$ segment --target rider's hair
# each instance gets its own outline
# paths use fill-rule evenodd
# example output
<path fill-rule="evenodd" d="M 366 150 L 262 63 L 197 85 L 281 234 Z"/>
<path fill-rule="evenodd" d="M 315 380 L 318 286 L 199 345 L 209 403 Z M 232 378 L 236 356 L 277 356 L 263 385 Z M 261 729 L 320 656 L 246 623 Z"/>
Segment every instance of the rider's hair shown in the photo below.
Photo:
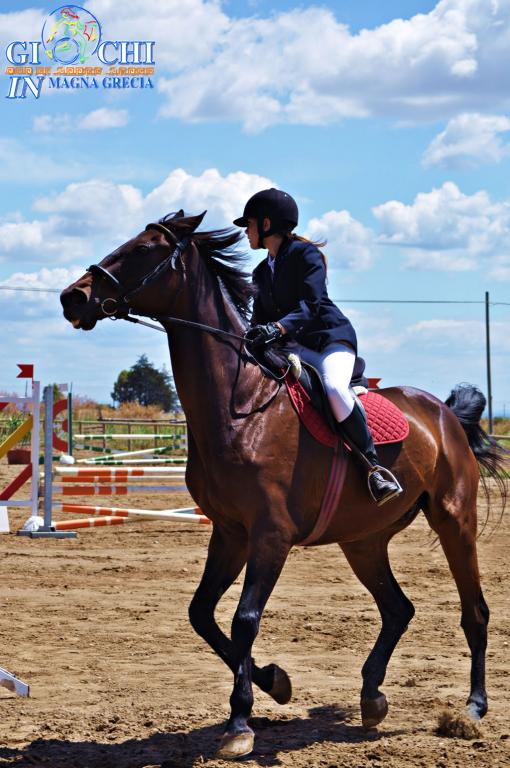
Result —
<path fill-rule="evenodd" d="M 327 240 L 311 240 L 305 237 L 292 232 L 288 232 L 284 235 L 292 240 L 296 240 L 314 245 L 319 251 L 323 260 L 324 264 L 327 270 L 327 257 L 321 249 L 327 244 Z"/>

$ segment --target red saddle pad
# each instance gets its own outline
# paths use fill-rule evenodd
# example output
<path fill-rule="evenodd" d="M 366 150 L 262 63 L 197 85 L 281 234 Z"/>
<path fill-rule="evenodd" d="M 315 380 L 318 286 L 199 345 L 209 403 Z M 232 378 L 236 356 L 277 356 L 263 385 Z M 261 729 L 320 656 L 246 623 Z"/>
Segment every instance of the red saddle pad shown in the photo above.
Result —
<path fill-rule="evenodd" d="M 399 442 L 405 439 L 409 433 L 409 424 L 401 410 L 389 400 L 376 392 L 369 391 L 366 395 L 360 395 L 360 399 L 366 412 L 369 429 L 376 445 Z M 298 381 L 289 375 L 285 380 L 291 401 L 303 424 L 316 440 L 329 447 L 335 447 L 338 437 L 329 427 L 320 414 L 311 403 L 310 397 Z"/>

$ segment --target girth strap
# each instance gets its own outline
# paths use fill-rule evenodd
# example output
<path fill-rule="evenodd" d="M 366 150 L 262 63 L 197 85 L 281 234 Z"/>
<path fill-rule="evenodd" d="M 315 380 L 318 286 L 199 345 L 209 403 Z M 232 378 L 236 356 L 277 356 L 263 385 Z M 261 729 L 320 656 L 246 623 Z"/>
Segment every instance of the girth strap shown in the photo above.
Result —
<path fill-rule="evenodd" d="M 309 546 L 319 541 L 327 530 L 337 508 L 338 504 L 345 480 L 347 465 L 347 457 L 345 451 L 343 440 L 339 439 L 334 449 L 328 482 L 326 488 L 319 513 L 311 531 L 305 539 L 298 543 L 298 546 Z"/>

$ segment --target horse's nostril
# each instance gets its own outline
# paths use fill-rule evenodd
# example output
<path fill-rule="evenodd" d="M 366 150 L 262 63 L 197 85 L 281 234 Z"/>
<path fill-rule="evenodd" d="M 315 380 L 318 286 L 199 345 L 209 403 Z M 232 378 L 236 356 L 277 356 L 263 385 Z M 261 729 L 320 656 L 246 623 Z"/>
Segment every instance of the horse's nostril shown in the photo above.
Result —
<path fill-rule="evenodd" d="M 76 288 L 71 289 L 67 289 L 62 292 L 60 296 L 60 300 L 62 305 L 64 309 L 68 309 L 72 306 L 82 305 L 87 302 L 87 296 L 85 292 Z"/>

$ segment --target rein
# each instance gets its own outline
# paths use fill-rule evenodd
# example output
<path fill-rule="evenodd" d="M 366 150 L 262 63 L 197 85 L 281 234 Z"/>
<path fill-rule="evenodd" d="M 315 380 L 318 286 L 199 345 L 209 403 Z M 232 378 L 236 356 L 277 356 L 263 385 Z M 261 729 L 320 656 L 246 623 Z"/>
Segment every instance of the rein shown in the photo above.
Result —
<path fill-rule="evenodd" d="M 170 316 L 153 316 L 153 318 L 159 322 L 167 322 L 175 325 L 189 327 L 216 335 L 222 335 L 234 338 L 243 341 L 245 345 L 245 353 L 250 361 L 257 366 L 269 377 L 278 382 L 283 382 L 294 366 L 289 362 L 282 375 L 277 375 L 257 359 L 249 350 L 246 346 L 247 338 L 243 336 L 212 327 L 207 325 Z M 130 315 L 125 316 L 117 317 L 111 316 L 110 319 L 115 320 L 121 319 L 136 324 L 140 324 L 151 329 L 166 333 L 165 327 L 160 327 L 137 318 Z M 241 356 L 241 350 L 236 350 L 240 358 Z"/>
<path fill-rule="evenodd" d="M 237 334 L 193 321 L 185 320 L 171 316 L 153 315 L 147 315 L 158 322 L 166 322 L 173 325 L 189 327 L 204 331 L 212 334 L 225 336 L 246 342 L 246 336 Z M 111 316 L 112 320 L 122 319 L 132 323 L 137 323 L 158 331 L 166 333 L 166 330 L 153 324 L 137 319 L 131 315 L 117 317 Z"/>

